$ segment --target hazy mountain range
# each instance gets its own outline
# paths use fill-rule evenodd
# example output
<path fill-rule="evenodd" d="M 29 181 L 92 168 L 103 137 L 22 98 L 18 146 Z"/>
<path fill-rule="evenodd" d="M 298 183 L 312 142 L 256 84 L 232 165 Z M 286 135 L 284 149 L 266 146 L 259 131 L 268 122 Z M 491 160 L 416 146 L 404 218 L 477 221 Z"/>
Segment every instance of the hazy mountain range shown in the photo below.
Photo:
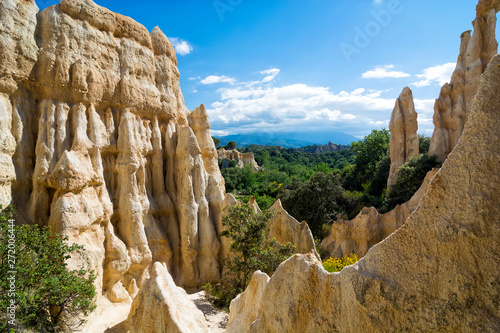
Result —
<path fill-rule="evenodd" d="M 286 148 L 297 148 L 312 145 L 322 145 L 327 144 L 330 142 L 343 145 L 349 145 L 354 141 L 358 141 L 359 139 L 351 135 L 335 132 L 314 132 L 310 133 L 298 132 L 255 132 L 251 133 L 239 134 L 224 136 L 218 136 L 217 138 L 221 140 L 221 145 L 225 145 L 230 141 L 236 141 L 239 147 L 245 147 L 251 144 L 275 146 L 282 146 Z"/>

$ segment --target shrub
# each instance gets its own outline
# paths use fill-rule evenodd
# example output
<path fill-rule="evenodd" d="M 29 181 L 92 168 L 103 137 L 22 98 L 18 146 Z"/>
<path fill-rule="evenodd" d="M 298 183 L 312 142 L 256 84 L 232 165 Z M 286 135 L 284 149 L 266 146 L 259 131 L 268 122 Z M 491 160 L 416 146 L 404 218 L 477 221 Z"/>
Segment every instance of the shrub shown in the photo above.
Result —
<path fill-rule="evenodd" d="M 351 265 L 357 262 L 358 258 L 355 254 L 347 255 L 342 258 L 334 258 L 332 257 L 322 263 L 325 270 L 331 273 L 333 272 L 337 272 L 341 271 L 344 267 Z"/>
<path fill-rule="evenodd" d="M 85 323 L 83 318 L 95 309 L 93 302 L 95 295 L 95 288 L 93 284 L 95 277 L 94 272 L 87 272 L 83 270 L 69 271 L 66 262 L 72 252 L 83 250 L 83 246 L 75 245 L 67 245 L 67 237 L 52 233 L 48 228 L 29 225 L 14 226 L 8 223 L 12 218 L 12 210 L 10 206 L 0 216 L 0 330 L 4 331 L 12 324 L 6 315 L 8 306 L 15 300 L 15 314 L 16 328 L 22 328 L 45 332 L 52 332 L 60 329 L 73 330 Z M 10 282 L 13 275 L 15 280 L 15 292 Z M 9 244 L 8 239 L 16 239 Z"/>
<path fill-rule="evenodd" d="M 230 256 L 224 260 L 227 269 L 223 277 L 223 283 L 213 286 L 209 284 L 205 285 L 204 289 L 207 295 L 207 299 L 220 308 L 228 309 L 231 300 L 239 294 L 244 291 L 248 284 L 254 271 L 260 270 L 270 275 L 276 270 L 280 263 L 292 255 L 295 247 L 290 243 L 284 245 L 279 243 L 275 239 L 267 240 L 265 234 L 269 219 L 273 216 L 271 212 L 261 213 L 255 213 L 250 205 L 246 204 L 231 206 L 223 219 L 224 230 L 221 234 L 221 236 L 230 238 Z"/>
<path fill-rule="evenodd" d="M 430 156 L 427 154 L 421 154 L 410 158 L 410 161 L 401 166 L 398 170 L 397 175 L 397 179 L 394 185 L 389 188 L 387 194 L 387 212 L 397 206 L 396 205 L 404 203 L 410 200 L 413 195 L 420 187 L 428 171 L 435 167 L 437 167 L 441 164 L 437 161 L 437 156 L 435 155 Z"/>

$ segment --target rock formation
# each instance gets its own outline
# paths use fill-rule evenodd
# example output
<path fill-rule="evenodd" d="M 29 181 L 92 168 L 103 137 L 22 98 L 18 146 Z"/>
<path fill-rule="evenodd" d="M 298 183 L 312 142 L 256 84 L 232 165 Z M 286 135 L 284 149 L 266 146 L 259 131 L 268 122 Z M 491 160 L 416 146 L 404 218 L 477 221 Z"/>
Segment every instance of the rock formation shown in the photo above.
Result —
<path fill-rule="evenodd" d="M 242 153 L 235 149 L 231 150 L 226 150 L 222 148 L 217 150 L 218 154 L 218 158 L 221 164 L 221 169 L 226 169 L 229 165 L 230 161 L 235 161 L 237 167 L 242 168 L 246 166 L 246 165 L 250 165 L 254 171 L 262 170 L 255 160 L 254 154 L 250 152 L 246 153 Z"/>
<path fill-rule="evenodd" d="M 320 259 L 319 254 L 317 253 L 313 236 L 306 222 L 304 221 L 300 223 L 283 208 L 280 200 L 279 199 L 269 208 L 273 213 L 273 217 L 270 219 L 266 236 L 269 239 L 274 238 L 280 243 L 285 244 L 289 242 L 295 245 L 295 253 L 303 253 L 301 254 L 311 253 Z"/>
<path fill-rule="evenodd" d="M 480 0 L 476 8 L 477 15 L 473 23 L 473 33 L 471 37 L 471 31 L 464 32 L 461 36 L 460 52 L 455 70 L 450 81 L 442 87 L 439 98 L 435 102 L 433 119 L 435 127 L 431 140 L 429 154 L 436 154 L 442 163 L 456 144 L 461 136 L 470 111 L 473 98 L 478 90 L 480 78 L 491 58 L 497 54 L 498 44 L 495 37 L 496 21 L 496 13 L 500 11 L 500 0 Z"/>
<path fill-rule="evenodd" d="M 373 247 L 357 264 L 347 267 L 339 273 L 327 273 L 313 255 L 297 255 L 282 263 L 269 281 L 259 304 L 254 304 L 259 310 L 257 318 L 252 324 L 241 327 L 240 332 L 428 332 L 500 332 L 500 304 L 498 300 L 500 273 L 498 269 L 500 262 L 500 134 L 500 55 L 496 55 L 483 75 L 461 139 L 431 183 L 418 208 L 410 216 L 405 224 L 384 241 Z M 239 313 L 230 313 L 235 323 Z"/>
<path fill-rule="evenodd" d="M 366 207 L 352 220 L 347 221 L 341 220 L 337 221 L 332 225 L 330 235 L 324 239 L 319 246 L 319 249 L 322 254 L 326 254 L 330 257 L 341 258 L 347 255 L 354 253 L 360 258 L 364 256 L 370 248 L 383 240 L 403 225 L 411 213 L 418 207 L 418 203 L 425 193 L 433 177 L 437 173 L 438 169 L 434 169 L 429 171 L 419 189 L 408 202 L 397 206 L 392 210 L 384 214 L 380 214 L 374 207 Z"/>
<path fill-rule="evenodd" d="M 130 333 L 148 333 L 152 332 L 177 333 L 208 332 L 208 328 L 203 313 L 192 303 L 187 294 L 182 288 L 176 286 L 166 267 L 157 262 L 153 265 L 151 277 L 145 284 L 133 302 L 128 321 L 130 324 Z"/>
<path fill-rule="evenodd" d="M 391 162 L 390 173 L 388 179 L 388 187 L 392 186 L 396 181 L 397 177 L 397 172 L 400 166 L 409 161 L 411 157 L 419 154 L 419 141 L 417 133 L 418 128 L 417 117 L 413 100 L 412 92 L 409 87 L 405 87 L 397 100 L 390 120 L 389 129 L 391 134 L 390 143 L 390 156 Z"/>
<path fill-rule="evenodd" d="M 266 231 L 266 239 L 275 239 L 282 244 L 292 243 L 295 247 L 295 253 L 303 253 L 301 254 L 311 253 L 320 260 L 320 257 L 316 250 L 314 238 L 306 221 L 300 223 L 285 210 L 282 206 L 280 199 L 278 199 L 269 209 L 273 214 L 272 218 L 269 220 L 268 227 Z M 248 204 L 253 208 L 254 212 L 259 213 L 263 213 L 256 201 L 255 197 L 252 196 L 249 200 Z M 230 196 L 235 200 L 228 200 L 227 207 L 234 205 L 238 203 L 231 194 Z"/>
<path fill-rule="evenodd" d="M 241 329 L 249 328 L 252 323 L 257 317 L 260 310 L 259 306 L 262 302 L 262 298 L 264 294 L 264 291 L 270 279 L 268 275 L 259 271 L 253 272 L 253 274 L 250 282 L 244 293 L 239 294 L 236 298 L 231 301 L 230 308 L 230 314 L 233 314 L 229 318 L 228 324 L 226 329 L 226 333 L 243 333 L 248 332 L 248 329 L 244 330 Z"/>
<path fill-rule="evenodd" d="M 171 43 L 157 26 L 150 34 L 145 27 L 128 18 L 98 6 L 92 0 L 65 0 L 40 12 L 32 0 L 2 0 L 0 4 L 0 65 L 2 73 L 0 80 L 0 204 L 14 202 L 16 222 L 51 226 L 56 231 L 69 237 L 69 241 L 84 245 L 86 251 L 73 257 L 72 261 L 97 272 L 97 291 L 113 302 L 132 301 L 147 280 L 152 262 L 164 263 L 178 285 L 190 287 L 220 280 L 224 254 L 217 234 L 221 227 L 221 216 L 224 203 L 224 181 L 217 165 L 217 152 L 209 132 L 208 116 L 203 105 L 190 113 L 185 106 L 179 83 L 176 54 Z"/>

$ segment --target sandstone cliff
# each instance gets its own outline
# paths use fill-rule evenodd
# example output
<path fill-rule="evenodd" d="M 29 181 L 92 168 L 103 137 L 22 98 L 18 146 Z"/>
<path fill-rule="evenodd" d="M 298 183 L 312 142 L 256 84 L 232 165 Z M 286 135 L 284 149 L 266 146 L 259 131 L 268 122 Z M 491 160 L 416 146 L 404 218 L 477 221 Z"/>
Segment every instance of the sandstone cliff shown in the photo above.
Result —
<path fill-rule="evenodd" d="M 483 76 L 461 139 L 441 169 L 434 177 L 419 205 L 403 226 L 382 242 L 371 248 L 367 255 L 356 264 L 346 268 L 339 273 L 327 273 L 313 255 L 297 255 L 281 264 L 267 284 L 260 303 L 251 305 L 259 309 L 257 319 L 250 324 L 243 320 L 238 332 L 431 332 L 498 332 L 500 328 L 499 280 L 500 248 L 500 110 L 500 55 L 496 55 Z M 231 313 L 234 323 L 239 313 Z M 240 313 L 251 313 L 240 309 Z"/>
<path fill-rule="evenodd" d="M 473 98 L 478 90 L 480 78 L 491 58 L 497 54 L 498 44 L 495 37 L 496 21 L 496 13 L 500 11 L 500 0 L 480 0 L 476 8 L 477 15 L 473 23 L 473 34 L 469 31 L 463 33 L 461 39 L 460 52 L 455 70 L 450 81 L 442 87 L 439 98 L 435 102 L 433 119 L 435 127 L 431 140 L 429 155 L 436 154 L 442 163 L 453 149 L 461 136 L 471 108 Z"/>
<path fill-rule="evenodd" d="M 380 214 L 374 207 L 366 207 L 352 220 L 347 221 L 341 220 L 337 221 L 332 225 L 330 235 L 324 239 L 319 246 L 319 251 L 326 254 L 330 257 L 341 258 L 347 255 L 354 253 L 360 258 L 364 256 L 370 248 L 383 240 L 403 225 L 408 217 L 418 206 L 420 200 L 426 192 L 431 181 L 439 169 L 434 169 L 429 171 L 419 189 L 408 202 L 397 206 L 392 210 L 384 214 Z"/>
<path fill-rule="evenodd" d="M 405 87 L 397 100 L 390 119 L 389 129 L 391 134 L 390 141 L 390 156 L 391 162 L 390 173 L 388 179 L 387 187 L 391 186 L 396 182 L 398 169 L 405 163 L 409 161 L 411 157 L 419 154 L 419 141 L 417 133 L 418 128 L 417 117 L 414 104 L 412 92 L 409 87 Z"/>
<path fill-rule="evenodd" d="M 191 112 L 185 106 L 179 83 L 176 55 L 173 46 L 158 26 L 150 34 L 142 24 L 98 6 L 90 0 L 65 0 L 40 12 L 32 0 L 2 0 L 0 4 L 0 66 L 3 74 L 0 79 L 0 203 L 5 204 L 12 200 L 16 207 L 17 223 L 34 223 L 51 226 L 54 230 L 68 236 L 70 241 L 84 245 L 87 253 L 72 258 L 87 268 L 96 270 L 98 291 L 114 302 L 132 300 L 149 277 L 149 270 L 153 262 L 158 261 L 166 266 L 177 284 L 188 287 L 219 281 L 223 256 L 217 232 L 221 229 L 221 215 L 224 199 L 224 181 L 217 166 L 217 153 L 209 132 L 208 116 L 203 105 Z"/>
<path fill-rule="evenodd" d="M 221 164 L 221 168 L 224 169 L 229 166 L 230 161 L 235 161 L 238 168 L 242 168 L 246 166 L 246 165 L 250 165 L 254 171 L 262 170 L 255 160 L 254 154 L 250 152 L 248 153 L 242 153 L 235 149 L 231 150 L 226 150 L 222 148 L 217 150 L 218 154 L 218 158 Z"/>

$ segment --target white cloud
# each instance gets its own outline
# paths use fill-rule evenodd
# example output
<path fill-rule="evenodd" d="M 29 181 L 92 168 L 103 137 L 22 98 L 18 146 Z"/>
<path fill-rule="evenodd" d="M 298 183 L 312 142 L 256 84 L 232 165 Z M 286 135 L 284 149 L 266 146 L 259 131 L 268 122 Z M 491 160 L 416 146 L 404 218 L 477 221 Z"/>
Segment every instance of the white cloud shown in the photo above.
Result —
<path fill-rule="evenodd" d="M 211 75 L 200 81 L 202 84 L 206 85 L 218 83 L 226 83 L 233 84 L 237 81 L 233 78 L 224 76 L 225 75 L 219 76 L 215 75 Z"/>
<path fill-rule="evenodd" d="M 399 71 L 391 71 L 390 69 L 394 68 L 394 65 L 387 65 L 383 66 L 378 66 L 373 69 L 366 72 L 362 74 L 362 78 L 365 79 L 373 79 L 394 78 L 403 78 L 408 77 L 411 75 L 410 74 Z"/>
<path fill-rule="evenodd" d="M 264 83 L 272 81 L 278 75 L 281 69 L 273 68 L 272 69 L 261 71 L 260 74 L 265 75 L 267 76 L 263 78 L 262 82 Z"/>
<path fill-rule="evenodd" d="M 432 84 L 440 85 L 441 86 L 450 81 L 451 76 L 455 68 L 456 64 L 454 63 L 448 63 L 432 67 L 424 69 L 422 74 L 417 74 L 417 77 L 421 78 L 422 80 L 413 83 L 411 84 L 417 87 L 421 87 L 428 86 Z"/>
<path fill-rule="evenodd" d="M 175 50 L 178 55 L 185 55 L 189 54 L 193 51 L 193 47 L 186 41 L 178 38 L 172 37 L 169 38 L 173 45 Z"/>
<path fill-rule="evenodd" d="M 220 99 L 208 108 L 212 129 L 221 130 L 231 128 L 240 133 L 265 130 L 270 131 L 306 131 L 329 130 L 353 134 L 360 133 L 365 136 L 372 128 L 371 121 L 376 122 L 384 121 L 389 118 L 394 104 L 394 100 L 380 97 L 381 91 L 370 91 L 360 88 L 350 92 L 344 91 L 333 93 L 326 87 L 315 87 L 302 84 L 296 84 L 279 87 L 274 87 L 261 84 L 257 86 L 238 86 L 219 89 Z"/>
<path fill-rule="evenodd" d="M 193 93 L 197 93 L 198 91 L 196 88 L 194 91 L 193 89 Z"/>

